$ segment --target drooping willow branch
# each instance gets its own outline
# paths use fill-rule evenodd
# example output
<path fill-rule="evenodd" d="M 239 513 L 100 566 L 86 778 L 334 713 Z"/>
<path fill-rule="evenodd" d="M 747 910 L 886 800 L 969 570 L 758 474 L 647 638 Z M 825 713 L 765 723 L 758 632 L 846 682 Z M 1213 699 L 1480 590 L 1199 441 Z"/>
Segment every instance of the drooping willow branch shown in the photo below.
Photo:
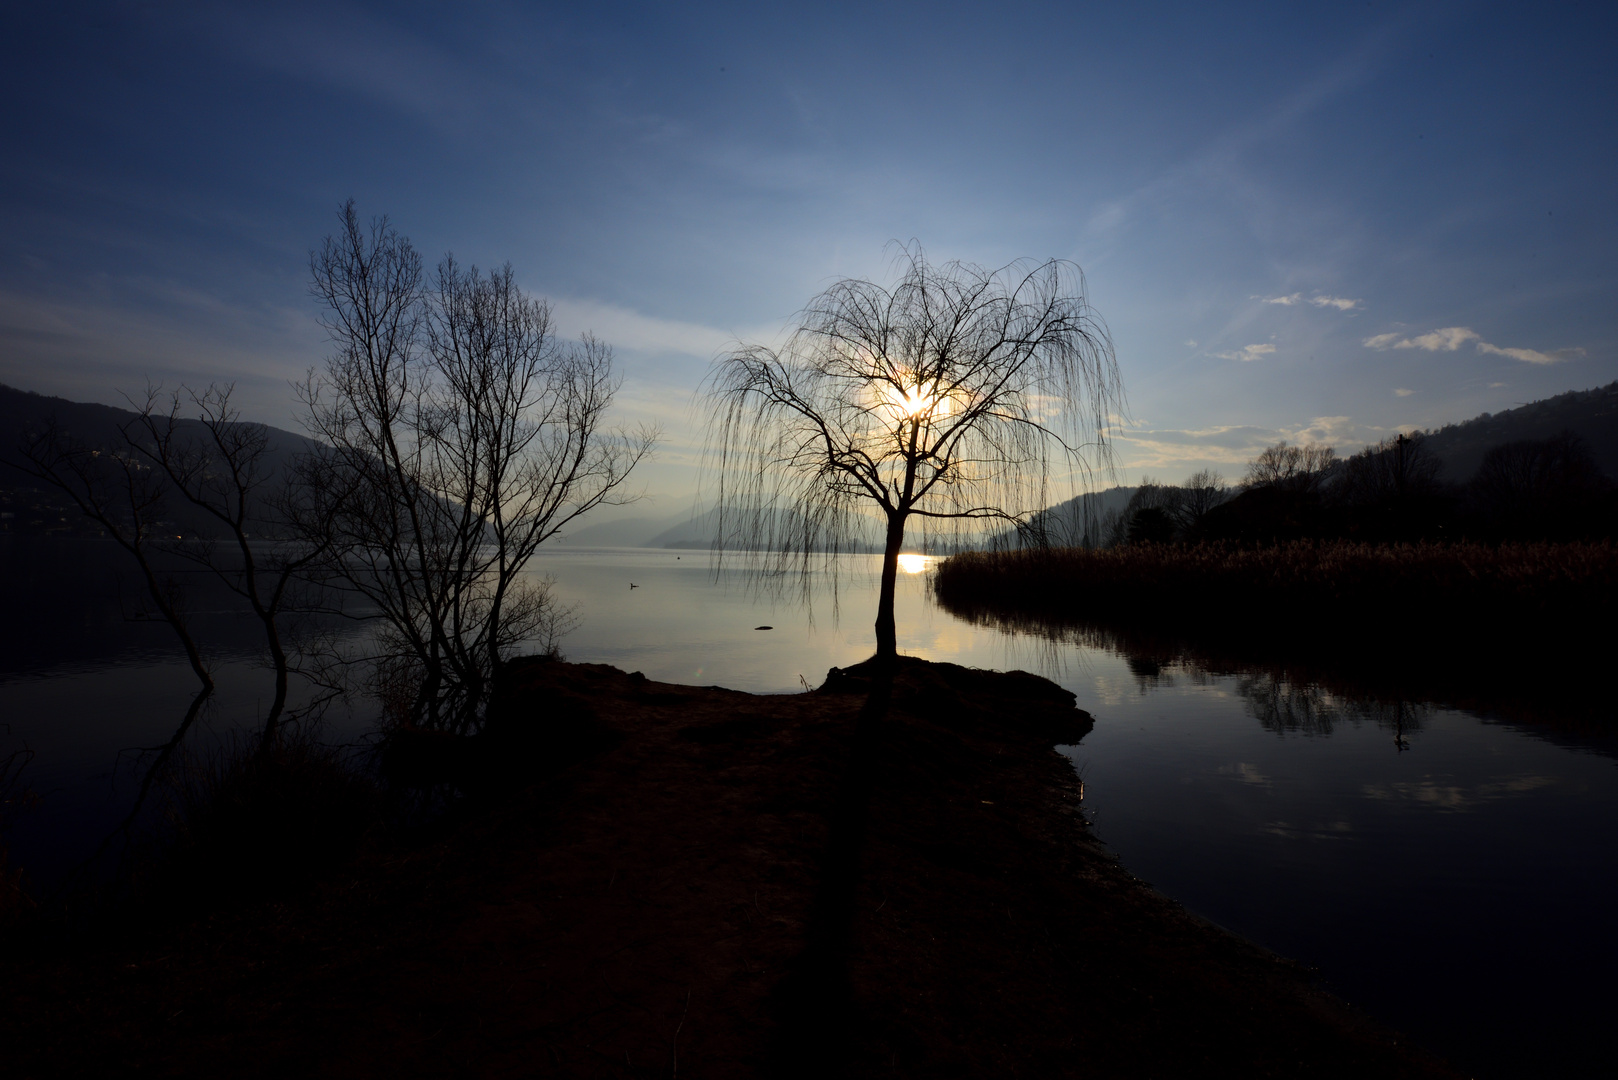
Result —
<path fill-rule="evenodd" d="M 901 249 L 899 282 L 890 287 L 863 280 L 841 280 L 809 302 L 784 348 L 744 345 L 721 358 L 708 383 L 709 426 L 704 476 L 717 503 L 719 558 L 740 556 L 761 581 L 808 583 L 810 570 L 837 567 L 835 557 L 881 535 L 885 559 L 878 625 L 879 653 L 891 646 L 892 569 L 910 516 L 919 517 L 924 536 L 977 530 L 987 518 L 1017 523 L 1049 503 L 1053 474 L 1084 480 L 1110 465 L 1109 424 L 1122 407 L 1123 392 L 1109 333 L 1086 299 L 1082 274 L 1071 262 L 1017 263 L 993 271 L 957 261 L 933 266 L 918 247 Z"/>

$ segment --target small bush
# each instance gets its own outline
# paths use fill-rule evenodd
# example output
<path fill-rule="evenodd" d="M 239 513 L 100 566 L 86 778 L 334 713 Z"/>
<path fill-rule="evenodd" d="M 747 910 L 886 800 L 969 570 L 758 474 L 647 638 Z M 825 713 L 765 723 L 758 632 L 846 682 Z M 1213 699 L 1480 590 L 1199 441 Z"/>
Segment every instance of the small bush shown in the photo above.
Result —
<path fill-rule="evenodd" d="M 359 839 L 378 817 L 375 786 L 346 760 L 341 751 L 306 737 L 293 737 L 273 749 L 262 751 L 254 744 L 241 743 L 201 762 L 190 763 L 178 783 L 171 816 L 175 829 L 175 845 L 158 877 L 166 887 L 217 900 L 253 899 L 278 895 L 316 879 L 351 858 Z"/>

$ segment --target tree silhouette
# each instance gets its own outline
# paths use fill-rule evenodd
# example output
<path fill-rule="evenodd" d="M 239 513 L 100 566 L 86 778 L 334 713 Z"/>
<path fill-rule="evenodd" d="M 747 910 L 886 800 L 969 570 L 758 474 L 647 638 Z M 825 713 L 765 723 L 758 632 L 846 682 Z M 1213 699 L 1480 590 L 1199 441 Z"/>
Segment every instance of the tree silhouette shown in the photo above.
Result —
<path fill-rule="evenodd" d="M 1248 464 L 1245 482 L 1248 488 L 1274 488 L 1298 494 L 1318 494 L 1337 461 L 1335 450 L 1331 447 L 1312 443 L 1302 446 L 1290 445 L 1284 440 L 1263 450 Z"/>
<path fill-rule="evenodd" d="M 322 372 L 312 372 L 300 388 L 307 429 L 323 446 L 305 460 L 302 480 L 315 510 L 313 535 L 327 552 L 326 578 L 380 613 L 381 679 L 412 697 L 410 720 L 419 726 L 463 730 L 478 725 L 502 651 L 536 639 L 543 649 L 566 624 L 570 613 L 554 602 L 548 580 L 523 575 L 538 546 L 595 507 L 633 500 L 622 485 L 653 447 L 656 431 L 620 432 L 605 425 L 617 387 L 610 347 L 587 335 L 576 343 L 558 338 L 547 302 L 523 292 L 509 266 L 485 273 L 446 257 L 429 280 L 414 247 L 382 217 L 363 227 L 351 201 L 340 212 L 341 231 L 311 255 L 311 285 L 334 349 Z"/>
<path fill-rule="evenodd" d="M 1084 296 L 1082 273 L 1070 262 L 1015 263 L 994 271 L 959 262 L 931 265 L 919 247 L 901 248 L 899 281 L 890 288 L 866 280 L 840 280 L 809 302 L 783 349 L 746 345 L 722 357 L 709 383 L 710 424 L 706 458 L 717 493 L 721 559 L 726 546 L 743 548 L 755 570 L 768 574 L 796 570 L 805 584 L 817 558 L 852 549 L 873 515 L 885 530 L 876 635 L 878 657 L 896 656 L 894 597 L 898 560 L 909 520 L 916 517 L 925 528 L 965 528 L 990 520 L 1016 523 L 1047 505 L 1053 457 L 1087 478 L 1094 459 L 1106 463 L 1109 419 L 1121 406 L 1122 391 L 1110 337 Z"/>

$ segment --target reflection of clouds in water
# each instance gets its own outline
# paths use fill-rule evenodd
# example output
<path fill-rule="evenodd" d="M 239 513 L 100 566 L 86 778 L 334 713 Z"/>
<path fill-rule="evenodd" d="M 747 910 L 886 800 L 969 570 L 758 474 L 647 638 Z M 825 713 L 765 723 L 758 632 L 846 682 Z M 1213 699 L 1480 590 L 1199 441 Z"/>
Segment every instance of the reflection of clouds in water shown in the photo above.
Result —
<path fill-rule="evenodd" d="M 1115 707 L 1124 705 L 1131 695 L 1134 686 L 1121 680 L 1108 678 L 1104 676 L 1098 676 L 1092 682 L 1093 692 L 1096 699 L 1101 705 Z"/>
<path fill-rule="evenodd" d="M 1237 763 L 1233 765 L 1221 766 L 1215 771 L 1220 775 L 1230 776 L 1241 782 L 1249 784 L 1269 788 L 1272 783 L 1271 779 L 1260 771 L 1256 766 L 1248 763 Z"/>
<path fill-rule="evenodd" d="M 1359 726 L 1367 722 L 1392 733 L 1400 750 L 1408 749 L 1407 736 L 1420 731 L 1432 710 L 1422 703 L 1400 700 L 1388 701 L 1335 693 L 1309 681 L 1290 677 L 1283 671 L 1264 669 L 1231 670 L 1212 667 L 1188 649 L 1178 646 L 1140 648 L 1118 632 L 1095 626 L 1055 626 L 1032 619 L 1007 619 L 995 614 L 968 612 L 956 614 L 966 622 L 999 630 L 1023 643 L 1040 643 L 1051 658 L 1059 657 L 1072 646 L 1120 657 L 1127 666 L 1136 693 L 1142 697 L 1154 690 L 1193 687 L 1225 697 L 1232 693 L 1245 699 L 1254 718 L 1266 729 L 1280 735 L 1330 736 L 1338 723 Z M 1097 679 L 1095 684 L 1102 704 L 1121 705 L 1127 692 L 1122 685 Z"/>
<path fill-rule="evenodd" d="M 1344 819 L 1311 826 L 1296 825 L 1283 821 L 1268 822 L 1260 829 L 1264 833 L 1285 839 L 1302 840 L 1348 840 L 1355 839 L 1353 825 Z"/>
<path fill-rule="evenodd" d="M 1554 785 L 1558 782 L 1556 778 L 1539 775 L 1530 775 L 1466 787 L 1451 783 L 1442 783 L 1429 777 L 1417 782 L 1397 782 L 1363 786 L 1362 793 L 1368 798 L 1389 801 L 1399 801 L 1419 803 L 1442 811 L 1463 812 L 1485 803 L 1524 794 Z"/>

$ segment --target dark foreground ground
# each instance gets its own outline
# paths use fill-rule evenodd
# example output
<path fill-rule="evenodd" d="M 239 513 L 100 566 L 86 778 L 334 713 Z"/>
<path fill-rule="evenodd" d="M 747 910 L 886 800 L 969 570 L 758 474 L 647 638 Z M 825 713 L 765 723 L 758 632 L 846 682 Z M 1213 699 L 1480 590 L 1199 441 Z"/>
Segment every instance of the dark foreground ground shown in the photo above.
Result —
<path fill-rule="evenodd" d="M 514 663 L 482 749 L 444 746 L 441 756 L 477 794 L 427 836 L 373 835 L 350 866 L 280 898 L 166 919 L 137 937 L 13 938 L 0 951 L 0 1073 L 18 1077 L 70 1075 L 217 1076 L 946 1077 L 1451 1076 L 1310 983 L 1307 972 L 1196 920 L 1131 877 L 1084 831 L 1073 772 L 1051 745 L 1078 740 L 1091 724 L 1065 691 L 1037 678 L 906 661 L 890 684 L 861 668 L 833 674 L 820 692 L 778 697 L 655 683 L 605 667 L 537 661 Z M 538 762 L 572 762 L 540 775 Z"/>

